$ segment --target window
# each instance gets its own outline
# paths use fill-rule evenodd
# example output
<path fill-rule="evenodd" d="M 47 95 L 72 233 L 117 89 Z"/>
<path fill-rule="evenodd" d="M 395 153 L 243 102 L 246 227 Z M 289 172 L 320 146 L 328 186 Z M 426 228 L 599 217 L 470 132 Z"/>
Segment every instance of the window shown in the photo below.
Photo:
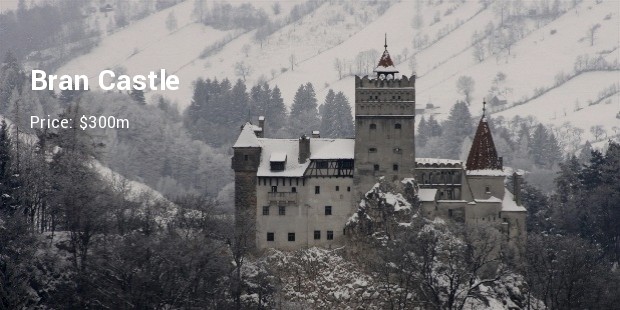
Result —
<path fill-rule="evenodd" d="M 275 239 L 275 234 L 272 232 L 268 232 L 267 235 L 267 241 L 274 241 Z"/>
<path fill-rule="evenodd" d="M 325 215 L 332 215 L 332 206 L 325 206 Z"/>
<path fill-rule="evenodd" d="M 279 209 L 279 215 L 286 215 L 286 207 L 284 206 L 279 206 L 278 211 Z"/>
<path fill-rule="evenodd" d="M 485 192 L 488 193 L 490 193 L 490 187 L 488 186 L 485 187 Z"/>
<path fill-rule="evenodd" d="M 347 187 L 347 191 L 350 192 L 351 191 L 351 187 Z"/>
<path fill-rule="evenodd" d="M 379 166 L 380 165 L 376 164 L 374 166 L 374 171 L 379 171 Z"/>
<path fill-rule="evenodd" d="M 285 168 L 285 163 L 283 162 L 270 162 L 270 169 L 273 171 L 283 171 Z"/>
<path fill-rule="evenodd" d="M 296 187 L 292 187 L 291 190 L 292 193 L 296 193 Z"/>
<path fill-rule="evenodd" d="M 336 186 L 335 190 L 338 191 L 339 191 L 339 186 Z"/>
<path fill-rule="evenodd" d="M 453 215 L 453 210 L 451 209 L 448 210 L 449 216 L 450 217 L 454 216 Z"/>
<path fill-rule="evenodd" d="M 399 169 L 399 168 L 398 164 L 394 164 L 393 167 L 393 171 L 398 171 Z"/>
<path fill-rule="evenodd" d="M 377 151 L 377 149 L 375 148 L 369 148 L 369 153 L 376 153 Z"/>
<path fill-rule="evenodd" d="M 376 127 L 376 124 L 372 123 L 371 125 L 370 123 L 370 129 L 372 130 L 376 129 L 377 125 Z"/>
<path fill-rule="evenodd" d="M 378 100 L 378 96 L 375 96 L 375 99 Z"/>
<path fill-rule="evenodd" d="M 244 155 L 244 160 L 247 161 L 249 160 L 249 156 L 248 155 Z"/>
<path fill-rule="evenodd" d="M 316 165 L 317 169 L 327 169 L 328 167 L 328 161 L 317 161 Z"/>
<path fill-rule="evenodd" d="M 270 207 L 268 206 L 263 206 L 263 209 L 262 214 L 265 215 L 269 215 Z"/>
<path fill-rule="evenodd" d="M 277 192 L 277 186 L 271 186 L 271 192 L 273 193 Z"/>
<path fill-rule="evenodd" d="M 315 186 L 315 194 L 320 194 L 320 186 Z"/>
<path fill-rule="evenodd" d="M 288 233 L 288 241 L 290 242 L 294 242 L 295 240 L 295 233 Z"/>
<path fill-rule="evenodd" d="M 397 98 L 394 96 L 392 96 L 393 101 L 395 99 Z"/>
<path fill-rule="evenodd" d="M 401 129 L 401 127 L 402 127 L 400 123 L 396 123 L 394 126 L 395 129 Z"/>
<path fill-rule="evenodd" d="M 320 240 L 321 238 L 321 231 L 317 230 L 315 230 L 314 233 L 314 240 Z"/>
<path fill-rule="evenodd" d="M 334 236 L 333 231 L 328 230 L 327 233 L 327 240 L 333 240 Z"/>

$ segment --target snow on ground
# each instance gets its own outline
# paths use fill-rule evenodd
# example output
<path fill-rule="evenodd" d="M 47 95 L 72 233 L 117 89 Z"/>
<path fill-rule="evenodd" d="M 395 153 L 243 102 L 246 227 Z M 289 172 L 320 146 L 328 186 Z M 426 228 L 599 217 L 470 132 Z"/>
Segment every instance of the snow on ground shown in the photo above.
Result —
<path fill-rule="evenodd" d="M 620 108 L 620 93 L 613 96 L 596 105 L 589 106 L 588 101 L 595 102 L 600 91 L 619 81 L 618 71 L 613 72 L 591 72 L 582 74 L 565 83 L 561 88 L 554 89 L 543 95 L 525 104 L 494 114 L 493 117 L 502 116 L 508 119 L 519 116 L 534 114 L 536 118 L 554 126 L 559 127 L 568 122 L 573 126 L 585 129 L 584 140 L 594 141 L 594 137 L 588 128 L 597 125 L 602 125 L 609 135 L 613 134 L 612 126 L 620 127 L 620 119 L 615 118 Z M 578 105 L 580 109 L 576 111 Z"/>
<path fill-rule="evenodd" d="M 620 53 L 620 1 L 604 1 L 598 5 L 595 1 L 587 0 L 537 31 L 532 23 L 528 23 L 530 32 L 512 47 L 510 55 L 504 51 L 500 56 L 492 56 L 479 63 L 472 57 L 471 38 L 475 31 L 481 33 L 489 22 L 500 23 L 491 6 L 485 10 L 478 1 L 454 2 L 446 1 L 434 7 L 423 2 L 424 26 L 417 31 L 410 26 L 415 12 L 415 1 L 396 2 L 381 16 L 376 15 L 377 6 L 353 6 L 348 3 L 325 2 L 315 11 L 294 23 L 286 25 L 268 37 L 261 46 L 254 38 L 255 31 L 244 33 L 240 30 L 221 31 L 192 22 L 193 1 L 186 1 L 147 17 L 103 39 L 102 43 L 90 53 L 68 63 L 57 73 L 84 73 L 92 77 L 104 69 L 122 65 L 131 75 L 164 68 L 180 77 L 181 90 L 161 92 L 184 108 L 189 105 L 193 91 L 192 82 L 198 77 L 236 80 L 235 63 L 243 62 L 251 66 L 253 71 L 245 78 L 250 85 L 263 79 L 280 87 L 285 103 L 290 105 L 295 92 L 301 83 L 313 82 L 321 103 L 329 87 L 344 92 L 353 103 L 354 97 L 353 76 L 339 80 L 334 64 L 336 57 L 352 63 L 359 52 L 374 49 L 381 53 L 384 35 L 388 33 L 388 48 L 395 61 L 407 47 L 409 57 L 416 52 L 417 95 L 419 107 L 431 103 L 440 107 L 432 112 L 443 120 L 456 100 L 464 98 L 456 90 L 456 80 L 465 74 L 475 79 L 471 109 L 474 116 L 481 111 L 482 98 L 487 95 L 496 74 L 501 71 L 507 75 L 506 85 L 512 90 L 507 97 L 509 105 L 517 100 L 532 96 L 535 88 L 552 86 L 558 73 L 572 73 L 575 60 L 580 55 L 603 55 L 608 62 L 618 61 Z M 542 123 L 558 125 L 568 120 L 588 132 L 591 125 L 600 120 L 610 130 L 615 119 L 609 118 L 620 110 L 616 104 L 586 108 L 576 113 L 562 113 L 578 99 L 585 107 L 586 101 L 601 90 L 620 80 L 617 72 L 601 73 L 605 78 L 590 73 L 574 79 L 526 105 L 509 109 L 498 115 L 535 115 Z M 258 1 L 251 4 L 265 10 L 273 20 L 284 20 L 297 1 L 281 3 L 281 13 L 276 16 L 272 8 L 274 1 Z M 434 41 L 439 31 L 445 31 L 457 24 L 461 25 L 437 42 L 420 50 L 413 50 L 412 39 L 417 36 L 428 36 L 429 41 Z M 201 51 L 228 36 L 235 37 L 218 52 L 204 59 L 199 58 Z M 165 19 L 173 10 L 180 28 L 172 33 L 165 28 Z M 601 24 L 592 47 L 586 35 L 587 29 L 596 22 Z M 403 74 L 412 74 L 407 60 L 401 59 L 397 66 Z M 290 56 L 295 55 L 295 68 L 291 71 Z M 440 20 L 430 25 L 436 12 L 440 14 Z M 604 117 L 592 117 L 591 113 L 605 113 Z M 245 45 L 251 46 L 246 56 L 242 50 Z M 244 2 L 230 1 L 234 6 Z M 575 87 L 579 88 L 579 94 L 575 94 Z"/>
<path fill-rule="evenodd" d="M 57 70 L 57 74 L 84 74 L 88 76 L 91 89 L 96 89 L 98 85 L 98 74 L 105 69 L 113 69 L 117 67 L 124 67 L 129 75 L 141 74 L 145 75 L 152 71 L 159 73 L 159 69 L 166 69 L 170 75 L 199 57 L 200 53 L 210 44 L 223 38 L 229 31 L 221 31 L 196 23 L 192 22 L 191 16 L 193 1 L 186 1 L 156 13 L 136 22 L 125 28 L 102 39 L 101 43 L 89 53 L 74 59 Z M 171 32 L 166 28 L 165 20 L 171 12 L 174 12 L 178 25 L 178 29 Z M 195 76 L 188 77 L 179 74 L 181 86 L 190 89 Z M 166 94 L 174 97 L 174 91 L 167 90 Z"/>

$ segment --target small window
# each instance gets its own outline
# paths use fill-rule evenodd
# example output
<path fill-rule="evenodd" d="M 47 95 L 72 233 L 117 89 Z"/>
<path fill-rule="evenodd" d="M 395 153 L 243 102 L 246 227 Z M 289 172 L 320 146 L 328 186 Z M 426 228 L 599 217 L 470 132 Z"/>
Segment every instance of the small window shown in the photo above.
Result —
<path fill-rule="evenodd" d="M 378 96 L 375 96 L 375 99 L 378 100 Z"/>
<path fill-rule="evenodd" d="M 377 128 L 376 124 L 372 123 L 371 125 L 370 123 L 370 128 L 371 130 L 375 130 Z"/>
<path fill-rule="evenodd" d="M 369 153 L 376 153 L 377 152 L 377 148 L 369 148 Z"/>
<path fill-rule="evenodd" d="M 316 164 L 317 169 L 327 169 L 328 167 L 328 161 L 317 161 Z"/>
<path fill-rule="evenodd" d="M 379 171 L 379 167 L 380 168 L 378 164 L 375 164 L 374 167 L 374 171 Z"/>
<path fill-rule="evenodd" d="M 271 186 L 271 191 L 272 193 L 276 193 L 277 191 L 277 186 Z"/>
<path fill-rule="evenodd" d="M 328 230 L 327 233 L 327 240 L 333 240 L 334 236 L 333 231 Z"/>
<path fill-rule="evenodd" d="M 371 101 L 373 99 L 372 95 L 370 95 L 369 98 Z"/>
<path fill-rule="evenodd" d="M 488 193 L 490 193 L 490 187 L 488 186 L 485 187 L 485 192 Z"/>
<path fill-rule="evenodd" d="M 399 94 L 398 99 L 401 99 L 401 96 Z"/>
<path fill-rule="evenodd" d="M 278 211 L 279 209 L 279 215 L 286 215 L 286 206 L 279 206 Z"/>
<path fill-rule="evenodd" d="M 275 234 L 272 232 L 268 232 L 267 235 L 267 241 L 274 241 L 275 239 Z"/>
<path fill-rule="evenodd" d="M 396 123 L 394 126 L 395 129 L 401 129 L 401 124 L 400 123 Z"/>
<path fill-rule="evenodd" d="M 292 187 L 291 190 L 292 193 L 296 193 L 296 187 Z"/>
<path fill-rule="evenodd" d="M 325 206 L 325 215 L 332 215 L 332 206 Z"/>
<path fill-rule="evenodd" d="M 320 194 L 320 186 L 315 186 L 315 194 Z"/>
<path fill-rule="evenodd" d="M 268 206 L 263 206 L 263 215 L 269 215 L 270 207 Z"/>
<path fill-rule="evenodd" d="M 244 155 L 244 160 L 247 161 L 249 160 L 249 156 L 248 155 Z"/>
<path fill-rule="evenodd" d="M 347 191 L 350 192 L 351 191 L 351 187 L 347 187 Z"/>
<path fill-rule="evenodd" d="M 393 101 L 395 99 L 397 98 L 394 96 L 392 96 Z"/>
<path fill-rule="evenodd" d="M 290 242 L 294 242 L 295 240 L 295 233 L 288 233 L 288 241 Z"/>
<path fill-rule="evenodd" d="M 399 168 L 398 164 L 394 164 L 393 167 L 393 171 L 398 171 L 399 169 Z"/>
<path fill-rule="evenodd" d="M 321 238 L 321 231 L 319 230 L 315 230 L 314 233 L 314 240 L 320 240 Z"/>
<path fill-rule="evenodd" d="M 337 191 L 339 191 L 339 186 L 336 186 L 335 189 Z"/>
<path fill-rule="evenodd" d="M 453 210 L 451 209 L 448 210 L 449 216 L 450 217 L 454 216 L 453 215 Z"/>

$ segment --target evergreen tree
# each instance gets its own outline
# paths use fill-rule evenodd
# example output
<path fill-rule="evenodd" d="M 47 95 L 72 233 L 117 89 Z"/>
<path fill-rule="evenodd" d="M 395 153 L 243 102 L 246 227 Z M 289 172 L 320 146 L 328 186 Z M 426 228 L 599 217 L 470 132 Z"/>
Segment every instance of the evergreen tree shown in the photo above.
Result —
<path fill-rule="evenodd" d="M 427 125 L 428 129 L 429 137 L 438 137 L 442 135 L 442 130 L 443 132 L 441 125 L 435 120 L 433 115 L 432 114 L 429 118 Z"/>
<path fill-rule="evenodd" d="M 298 135 L 307 134 L 309 135 L 312 131 L 320 128 L 320 121 L 317 108 L 317 101 L 314 89 L 311 83 L 307 83 L 306 85 L 301 85 L 296 92 L 291 110 L 290 121 L 289 125 L 293 134 Z"/>
<path fill-rule="evenodd" d="M 141 105 L 146 105 L 146 99 L 145 101 L 144 91 L 142 90 L 136 89 L 135 87 L 131 89 L 130 95 L 134 101 Z"/>
<path fill-rule="evenodd" d="M 423 115 L 418 125 L 417 135 L 416 140 L 416 145 L 422 147 L 424 147 L 429 138 L 430 134 L 430 130 L 424 117 Z"/>
<path fill-rule="evenodd" d="M 442 134 L 442 139 L 444 139 L 446 143 L 446 158 L 458 159 L 462 142 L 465 137 L 471 137 L 473 132 L 474 127 L 471 114 L 466 103 L 462 101 L 458 101 L 452 108 L 448 117 L 444 124 Z"/>
<path fill-rule="evenodd" d="M 354 124 L 353 120 L 351 107 L 348 99 L 343 92 L 338 92 L 336 95 L 334 100 L 336 111 L 338 130 L 336 137 L 343 138 L 350 138 L 354 137 Z"/>
<path fill-rule="evenodd" d="M 271 92 L 270 103 L 270 107 L 267 120 L 269 123 L 267 128 L 273 128 L 273 132 L 279 131 L 284 125 L 286 121 L 287 115 L 287 110 L 282 98 L 280 89 L 276 85 Z"/>
<path fill-rule="evenodd" d="M 335 123 L 336 119 L 336 109 L 334 100 L 335 98 L 335 93 L 331 88 L 327 94 L 324 102 L 321 108 L 322 118 L 320 131 L 323 136 L 332 138 L 335 137 L 336 133 Z"/>

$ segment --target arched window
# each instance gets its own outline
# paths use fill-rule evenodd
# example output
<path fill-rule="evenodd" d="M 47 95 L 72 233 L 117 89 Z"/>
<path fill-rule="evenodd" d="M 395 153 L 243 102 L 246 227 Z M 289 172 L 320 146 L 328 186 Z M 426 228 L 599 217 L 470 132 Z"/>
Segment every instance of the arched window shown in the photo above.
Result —
<path fill-rule="evenodd" d="M 395 129 L 401 129 L 401 127 L 402 127 L 400 123 L 396 123 L 394 126 Z"/>
<path fill-rule="evenodd" d="M 370 123 L 370 129 L 372 130 L 376 129 L 377 125 L 376 127 L 376 124 L 372 123 L 371 125 Z"/>
<path fill-rule="evenodd" d="M 397 164 L 393 164 L 393 171 L 398 171 L 399 169 L 399 165 Z"/>
<path fill-rule="evenodd" d="M 375 164 L 374 167 L 374 171 L 379 171 L 379 167 L 380 168 L 378 164 Z"/>

